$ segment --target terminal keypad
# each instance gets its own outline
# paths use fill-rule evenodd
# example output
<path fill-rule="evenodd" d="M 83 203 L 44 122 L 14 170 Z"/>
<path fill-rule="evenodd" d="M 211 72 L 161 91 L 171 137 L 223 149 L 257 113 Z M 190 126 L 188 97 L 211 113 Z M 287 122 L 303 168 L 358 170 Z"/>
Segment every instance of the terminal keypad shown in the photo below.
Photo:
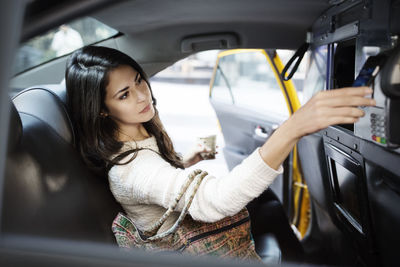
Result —
<path fill-rule="evenodd" d="M 373 113 L 372 112 L 370 116 L 371 130 L 371 139 L 376 142 L 382 144 L 386 144 L 385 122 L 385 118 L 384 114 Z"/>

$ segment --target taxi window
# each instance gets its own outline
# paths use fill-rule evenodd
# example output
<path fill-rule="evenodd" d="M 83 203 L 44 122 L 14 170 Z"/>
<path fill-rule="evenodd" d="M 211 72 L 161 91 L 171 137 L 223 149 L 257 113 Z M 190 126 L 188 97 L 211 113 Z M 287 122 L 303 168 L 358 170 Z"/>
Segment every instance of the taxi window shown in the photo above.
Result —
<path fill-rule="evenodd" d="M 226 55 L 221 58 L 217 67 L 212 90 L 212 99 L 217 101 L 235 105 L 241 107 L 263 113 L 273 113 L 287 117 L 289 116 L 285 99 L 280 88 L 273 71 L 264 54 L 260 51 L 251 51 L 249 52 L 242 52 Z"/>
<path fill-rule="evenodd" d="M 92 44 L 111 37 L 119 32 L 90 17 L 85 17 L 60 26 L 30 40 L 22 44 L 17 51 L 15 61 L 14 59 L 13 73 L 17 74 L 58 57 L 66 55 L 86 45 Z"/>
<path fill-rule="evenodd" d="M 327 46 L 321 46 L 311 51 L 309 59 L 309 66 L 306 74 L 304 83 L 303 96 L 300 100 L 301 104 L 305 104 L 310 98 L 318 92 L 326 89 L 326 82 L 327 56 L 328 50 Z"/>

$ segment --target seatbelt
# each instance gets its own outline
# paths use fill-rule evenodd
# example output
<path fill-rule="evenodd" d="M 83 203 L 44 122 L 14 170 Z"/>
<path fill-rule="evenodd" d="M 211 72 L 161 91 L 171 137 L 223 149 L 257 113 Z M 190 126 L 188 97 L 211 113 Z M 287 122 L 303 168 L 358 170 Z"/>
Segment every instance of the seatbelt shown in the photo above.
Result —
<path fill-rule="evenodd" d="M 299 65 L 301 62 L 303 58 L 305 53 L 307 52 L 309 45 L 309 43 L 304 43 L 303 45 L 299 47 L 297 51 L 295 53 L 287 63 L 282 71 L 281 76 L 281 78 L 285 81 L 287 81 L 291 79 L 294 74 L 297 70 Z M 288 75 L 285 74 L 292 65 L 295 60 L 296 60 L 295 64 Z"/>

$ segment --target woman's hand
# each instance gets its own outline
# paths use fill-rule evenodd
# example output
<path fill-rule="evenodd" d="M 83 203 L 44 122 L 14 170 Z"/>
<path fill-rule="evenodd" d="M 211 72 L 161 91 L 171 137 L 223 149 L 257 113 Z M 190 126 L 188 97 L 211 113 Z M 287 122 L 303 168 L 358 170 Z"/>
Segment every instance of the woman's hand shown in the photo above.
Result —
<path fill-rule="evenodd" d="M 365 115 L 363 110 L 358 107 L 361 106 L 372 106 L 376 105 L 375 100 L 365 97 L 366 95 L 370 95 L 372 93 L 372 89 L 368 87 L 348 87 L 350 88 L 345 88 L 319 92 L 314 96 L 303 106 L 297 111 L 293 115 L 289 120 L 292 125 L 293 131 L 298 139 L 305 135 L 316 132 L 329 126 L 339 124 L 347 124 L 357 122 L 359 118 Z"/>
<path fill-rule="evenodd" d="M 259 152 L 264 161 L 272 168 L 277 169 L 285 159 L 293 148 L 296 143 L 302 136 L 316 132 L 332 125 L 338 124 L 355 123 L 360 117 L 364 116 L 364 111 L 358 106 L 372 106 L 376 105 L 375 100 L 364 97 L 372 93 L 372 89 L 367 87 L 352 87 L 320 92 L 314 96 L 277 129 L 260 149 Z"/>
<path fill-rule="evenodd" d="M 197 144 L 199 145 L 194 146 L 190 152 L 186 155 L 183 158 L 183 163 L 185 168 L 189 167 L 203 160 L 214 159 L 216 154 L 218 154 L 218 152 L 212 152 L 212 150 L 207 148 L 200 144 Z M 215 147 L 218 148 L 218 146 Z"/>

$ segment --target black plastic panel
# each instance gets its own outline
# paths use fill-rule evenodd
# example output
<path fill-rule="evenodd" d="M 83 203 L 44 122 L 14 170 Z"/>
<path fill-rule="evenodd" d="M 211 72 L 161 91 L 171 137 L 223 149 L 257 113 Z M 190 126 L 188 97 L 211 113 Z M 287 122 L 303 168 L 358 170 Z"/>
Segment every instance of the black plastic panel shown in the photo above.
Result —
<path fill-rule="evenodd" d="M 365 141 L 353 135 L 352 131 L 339 127 L 328 127 L 323 134 L 324 144 L 332 196 L 332 203 L 334 207 L 334 214 L 331 218 L 333 222 L 342 232 L 353 247 L 363 263 L 368 266 L 374 266 L 378 263 L 377 250 L 377 246 L 375 242 L 375 230 L 372 225 L 371 214 L 369 203 L 369 197 L 366 178 L 364 154 L 359 152 Z"/>
<path fill-rule="evenodd" d="M 329 170 L 330 184 L 332 189 L 333 201 L 336 213 L 342 221 L 351 231 L 356 230 L 363 236 L 365 234 L 363 225 L 368 218 L 363 219 L 362 216 L 366 212 L 363 206 L 366 202 L 363 180 L 363 162 L 356 159 L 331 144 L 325 144 L 325 150 Z"/>

